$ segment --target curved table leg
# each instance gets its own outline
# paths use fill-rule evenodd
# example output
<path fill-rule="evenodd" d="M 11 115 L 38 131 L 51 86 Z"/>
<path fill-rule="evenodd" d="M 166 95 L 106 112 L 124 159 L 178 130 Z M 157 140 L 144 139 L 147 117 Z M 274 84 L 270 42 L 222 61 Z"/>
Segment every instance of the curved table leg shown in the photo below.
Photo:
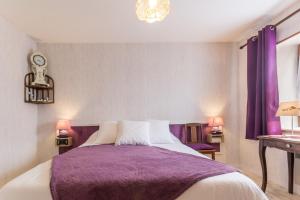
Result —
<path fill-rule="evenodd" d="M 266 150 L 266 146 L 263 145 L 263 140 L 260 140 L 259 143 L 259 154 L 262 170 L 262 176 L 263 176 L 261 189 L 265 192 L 266 191 L 267 181 L 267 173 L 266 158 L 265 154 Z"/>
<path fill-rule="evenodd" d="M 290 194 L 293 194 L 293 183 L 294 179 L 293 181 L 294 173 L 294 153 L 288 152 L 287 151 L 288 167 L 288 171 L 289 177 L 288 175 L 289 179 L 288 186 L 288 190 Z"/>

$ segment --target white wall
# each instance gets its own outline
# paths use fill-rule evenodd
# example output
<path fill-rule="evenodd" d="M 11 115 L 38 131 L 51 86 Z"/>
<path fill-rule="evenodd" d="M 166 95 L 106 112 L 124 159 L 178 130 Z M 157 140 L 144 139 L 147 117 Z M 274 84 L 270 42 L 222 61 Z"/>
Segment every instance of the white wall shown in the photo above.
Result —
<path fill-rule="evenodd" d="M 245 140 L 246 92 L 246 49 L 239 51 L 235 45 L 229 44 L 103 44 L 39 44 L 40 50 L 45 53 L 49 61 L 49 74 L 54 78 L 56 85 L 56 103 L 52 105 L 42 105 L 38 108 L 34 105 L 23 103 L 23 77 L 29 70 L 27 64 L 27 55 L 31 50 L 37 48 L 35 42 L 24 34 L 17 31 L 6 22 L 0 18 L 0 62 L 1 70 L 0 77 L 1 81 L 0 88 L 3 93 L 0 99 L 0 135 L 1 139 L 0 152 L 0 186 L 8 180 L 33 166 L 39 157 L 39 162 L 46 160 L 58 152 L 54 144 L 54 132 L 56 120 L 64 118 L 71 119 L 74 124 L 94 124 L 102 120 L 133 119 L 145 119 L 150 118 L 169 119 L 173 122 L 206 121 L 208 116 L 219 115 L 224 116 L 225 126 L 225 161 L 235 165 L 240 165 L 244 169 L 260 174 L 261 170 L 258 158 L 258 142 Z M 286 82 L 295 71 L 295 46 L 278 49 L 278 64 L 280 99 L 289 100 L 293 98 L 295 76 L 287 84 Z M 277 150 L 268 150 L 267 156 L 268 162 L 271 181 L 287 187 L 286 157 L 285 153 Z M 282 39 L 291 33 L 299 30 L 298 17 L 278 27 L 278 38 Z M 269 22 L 275 22 L 284 17 L 300 5 L 300 2 Z M 300 183 L 299 163 L 297 159 L 296 164 L 296 183 Z"/>
<path fill-rule="evenodd" d="M 257 32 L 267 25 L 274 24 L 278 23 L 280 21 L 295 11 L 300 8 L 300 1 L 296 1 L 296 2 L 289 7 L 289 8 L 285 9 L 279 14 L 273 17 L 271 13 L 266 13 L 265 17 L 261 19 L 258 20 L 252 27 L 248 27 L 249 29 L 244 32 L 238 39 L 240 41 L 240 45 L 242 45 L 246 43 L 248 38 L 252 36 L 257 35 Z M 284 22 L 277 26 L 277 41 L 280 41 L 297 32 L 300 30 L 300 24 L 299 22 L 300 18 L 300 14 L 299 12 Z M 276 11 L 276 8 L 272 9 Z"/>
<path fill-rule="evenodd" d="M 246 73 L 247 67 L 246 48 L 239 53 L 240 60 L 239 64 L 240 102 L 240 117 L 241 121 L 240 134 L 241 132 L 240 141 L 240 165 L 242 169 L 256 174 L 261 175 L 261 170 L 258 152 L 258 141 L 245 140 L 246 120 L 246 113 L 247 91 L 247 80 Z M 280 101 L 291 101 L 296 99 L 296 71 L 298 59 L 298 50 L 297 46 L 293 45 L 291 46 L 282 46 L 277 49 L 277 65 L 278 71 L 279 91 Z M 286 152 L 274 149 L 267 149 L 267 154 L 268 176 L 269 180 L 285 187 L 287 187 L 287 163 Z M 290 128 L 290 118 L 282 117 L 282 128 Z M 298 159 L 296 160 L 295 173 L 296 179 L 296 183 L 300 183 L 300 174 L 296 172 L 299 167 Z"/>
<path fill-rule="evenodd" d="M 53 141 L 55 124 L 58 119 L 72 119 L 74 124 L 86 124 L 97 123 L 101 120 L 131 119 L 136 120 L 152 118 L 159 119 L 168 119 L 174 122 L 207 121 L 207 116 L 220 115 L 225 116 L 226 142 L 225 150 L 229 151 L 236 147 L 238 142 L 237 121 L 230 118 L 236 114 L 234 109 L 236 100 L 231 94 L 237 95 L 235 79 L 232 79 L 232 72 L 236 66 L 235 60 L 232 53 L 234 48 L 232 44 L 48 44 L 41 43 L 38 48 L 48 57 L 49 65 L 49 74 L 54 78 L 56 86 L 56 103 L 48 106 L 41 105 L 38 112 L 39 126 L 39 149 L 40 161 L 50 158 L 56 151 Z M 238 164 L 238 151 L 233 151 L 227 161 Z"/>
<path fill-rule="evenodd" d="M 298 44 L 290 44 L 286 41 L 287 44 L 283 43 L 283 44 L 277 46 L 277 52 L 278 72 L 279 90 L 279 94 L 280 102 L 291 101 L 295 101 L 297 98 L 297 86 L 298 56 L 299 58 L 298 51 Z M 281 122 L 283 130 L 284 129 L 291 129 L 291 117 L 281 117 Z M 298 129 L 297 128 L 297 121 L 298 120 L 294 119 L 294 128 Z"/>
<path fill-rule="evenodd" d="M 15 176 L 32 167 L 37 161 L 37 137 L 36 133 L 37 123 L 37 106 L 24 103 L 23 88 L 24 87 L 23 82 L 25 74 L 29 71 L 27 63 L 27 56 L 36 46 L 35 42 L 26 35 L 17 31 L 9 24 L 0 17 L 0 67 L 1 71 L 0 76 L 0 89 L 1 93 L 0 98 L 0 142 L 0 186 Z"/>
<path fill-rule="evenodd" d="M 261 175 L 261 170 L 258 153 L 258 141 L 245 140 L 246 120 L 247 89 L 247 51 L 245 47 L 243 50 L 239 50 L 239 65 L 238 69 L 239 83 L 239 102 L 240 136 L 240 165 L 243 170 L 249 171 L 258 175 Z M 277 65 L 278 71 L 279 91 L 280 101 L 288 101 L 296 99 L 296 73 L 298 58 L 298 50 L 296 45 L 286 45 L 282 44 L 277 47 Z M 269 181 L 274 182 L 282 186 L 287 188 L 288 175 L 287 174 L 287 163 L 286 152 L 274 149 L 267 149 L 267 155 L 268 177 Z M 277 40 L 280 40 L 288 36 L 292 33 L 299 31 L 300 25 L 294 20 L 299 19 L 299 13 L 297 16 L 277 27 Z M 299 160 L 296 158 L 295 169 L 295 191 L 300 194 L 300 173 L 298 173 L 300 166 Z M 293 6 L 266 24 L 271 24 L 278 21 L 297 9 L 300 5 L 300 3 L 298 3 Z M 290 128 L 290 119 L 282 118 L 282 128 Z M 244 37 L 250 37 L 250 35 Z"/>

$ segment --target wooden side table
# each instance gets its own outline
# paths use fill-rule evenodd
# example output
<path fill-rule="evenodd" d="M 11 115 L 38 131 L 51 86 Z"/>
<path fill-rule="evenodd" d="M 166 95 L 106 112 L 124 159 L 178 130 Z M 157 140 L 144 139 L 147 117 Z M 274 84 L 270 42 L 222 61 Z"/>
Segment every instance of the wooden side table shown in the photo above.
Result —
<path fill-rule="evenodd" d="M 213 144 L 214 143 L 223 143 L 224 141 L 224 134 L 222 133 L 218 134 L 214 134 L 210 133 L 207 135 L 207 140 L 208 142 Z"/>
<path fill-rule="evenodd" d="M 203 154 L 207 154 L 211 155 L 212 160 L 215 160 L 215 155 L 216 149 L 213 149 L 209 150 L 199 150 L 199 152 Z"/>
<path fill-rule="evenodd" d="M 258 137 L 259 141 L 259 154 L 262 170 L 263 179 L 262 181 L 262 185 L 261 187 L 264 192 L 266 191 L 267 183 L 267 169 L 265 152 L 267 147 L 276 148 L 287 152 L 288 172 L 288 189 L 289 193 L 293 194 L 294 169 L 294 154 L 296 153 L 300 153 L 300 136 L 286 136 L 283 135 L 279 136 L 260 136 Z"/>
<path fill-rule="evenodd" d="M 56 144 L 59 148 L 59 154 L 65 153 L 66 152 L 72 148 L 72 137 L 68 136 L 69 137 L 56 137 Z"/>

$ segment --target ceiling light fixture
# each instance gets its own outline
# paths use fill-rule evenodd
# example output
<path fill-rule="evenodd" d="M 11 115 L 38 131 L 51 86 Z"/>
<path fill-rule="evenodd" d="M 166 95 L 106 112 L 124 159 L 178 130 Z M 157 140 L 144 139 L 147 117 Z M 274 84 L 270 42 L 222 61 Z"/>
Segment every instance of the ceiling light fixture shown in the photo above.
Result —
<path fill-rule="evenodd" d="M 170 0 L 137 0 L 136 3 L 136 13 L 139 20 L 148 22 L 149 23 L 153 23 L 155 22 L 164 20 L 167 15 L 169 14 L 170 10 Z"/>

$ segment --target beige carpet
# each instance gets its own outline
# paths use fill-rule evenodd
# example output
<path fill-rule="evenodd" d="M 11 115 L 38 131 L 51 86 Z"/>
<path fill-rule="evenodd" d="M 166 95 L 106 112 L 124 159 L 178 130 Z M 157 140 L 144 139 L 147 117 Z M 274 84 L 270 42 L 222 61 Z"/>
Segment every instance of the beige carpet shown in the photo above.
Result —
<path fill-rule="evenodd" d="M 293 195 L 289 194 L 287 189 L 278 185 L 268 182 L 267 189 L 266 193 L 269 199 L 272 200 L 300 200 L 300 196 L 295 194 Z M 257 183 L 257 185 L 261 186 L 261 177 L 254 175 L 250 173 L 244 172 L 244 174 L 245 174 Z"/>

